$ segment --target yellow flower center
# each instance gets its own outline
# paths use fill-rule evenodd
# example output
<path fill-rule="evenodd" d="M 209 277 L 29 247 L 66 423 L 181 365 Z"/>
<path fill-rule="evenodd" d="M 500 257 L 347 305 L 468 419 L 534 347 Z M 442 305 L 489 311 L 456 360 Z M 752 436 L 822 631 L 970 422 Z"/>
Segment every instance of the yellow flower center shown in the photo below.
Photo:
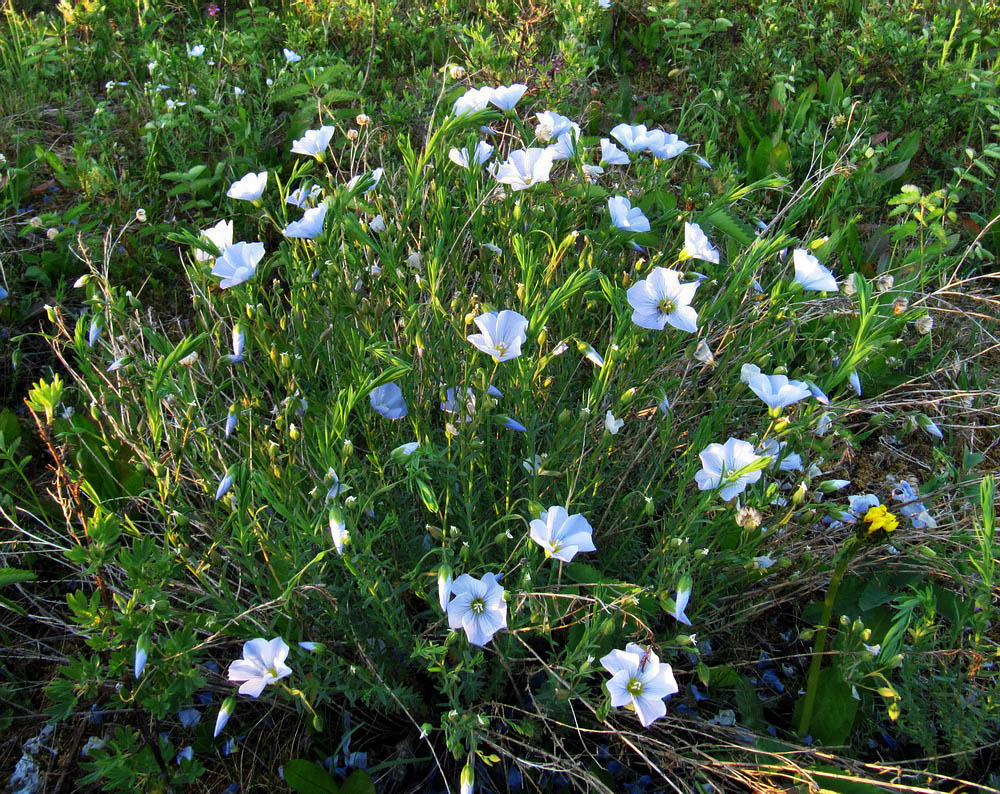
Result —
<path fill-rule="evenodd" d="M 863 520 L 867 525 L 867 534 L 871 534 L 881 529 L 885 530 L 887 534 L 896 530 L 898 526 L 898 520 L 894 514 L 890 513 L 884 505 L 879 505 L 870 508 L 864 516 Z"/>
<path fill-rule="evenodd" d="M 485 601 L 481 598 L 476 598 L 471 601 L 470 606 L 471 611 L 475 614 L 478 615 L 482 614 L 485 610 Z"/>
<path fill-rule="evenodd" d="M 668 298 L 664 298 L 659 301 L 658 310 L 660 314 L 670 314 L 674 312 L 676 308 L 676 305 L 674 301 Z"/>

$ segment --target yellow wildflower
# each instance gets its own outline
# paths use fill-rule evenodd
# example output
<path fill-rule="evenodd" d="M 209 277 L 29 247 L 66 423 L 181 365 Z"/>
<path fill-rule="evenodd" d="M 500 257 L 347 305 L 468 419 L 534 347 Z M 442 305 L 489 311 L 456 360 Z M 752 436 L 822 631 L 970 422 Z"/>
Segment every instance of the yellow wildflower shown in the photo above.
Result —
<path fill-rule="evenodd" d="M 882 528 L 887 533 L 891 533 L 897 529 L 898 525 L 898 520 L 894 514 L 890 513 L 884 505 L 870 507 L 862 519 L 867 526 L 867 534 L 870 535 Z"/>

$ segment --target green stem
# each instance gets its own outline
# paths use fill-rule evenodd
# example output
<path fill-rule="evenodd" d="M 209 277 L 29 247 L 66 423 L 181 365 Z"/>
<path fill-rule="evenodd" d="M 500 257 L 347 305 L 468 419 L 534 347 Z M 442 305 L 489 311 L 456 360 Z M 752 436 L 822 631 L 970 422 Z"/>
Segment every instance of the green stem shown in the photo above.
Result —
<path fill-rule="evenodd" d="M 818 688 L 819 678 L 826 641 L 828 628 L 832 615 L 836 595 L 844 575 L 857 547 L 855 539 L 851 538 L 844 546 L 840 560 L 832 576 L 825 599 L 819 628 L 815 633 L 813 652 L 808 672 L 805 698 L 802 711 L 796 732 L 799 737 L 807 736 L 810 725 Z"/>

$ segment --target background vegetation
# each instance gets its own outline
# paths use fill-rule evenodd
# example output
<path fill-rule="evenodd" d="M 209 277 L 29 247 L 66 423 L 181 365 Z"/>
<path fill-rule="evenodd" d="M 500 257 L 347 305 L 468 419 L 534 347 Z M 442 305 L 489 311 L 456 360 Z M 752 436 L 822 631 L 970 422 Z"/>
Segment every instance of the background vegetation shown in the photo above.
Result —
<path fill-rule="evenodd" d="M 1000 396 L 997 165 L 1000 155 L 996 3 L 612 2 L 293 2 L 275 4 L 61 0 L 59 5 L 3 0 L 0 33 L 0 435 L 0 636 L 9 658 L 0 675 L 0 773 L 33 759 L 49 790 L 456 791 L 465 768 L 482 791 L 767 790 L 814 784 L 833 790 L 996 788 L 998 718 L 995 499 Z M 587 163 L 614 125 L 638 122 L 679 134 L 693 149 L 666 163 L 639 156 L 590 185 L 568 164 L 548 184 L 500 198 L 489 175 L 461 172 L 446 156 L 491 124 L 498 155 L 532 142 L 536 113 L 550 108 L 580 122 Z M 760 442 L 777 435 L 804 459 L 802 471 L 768 471 L 740 502 L 761 512 L 761 527 L 693 482 L 702 449 L 732 437 Z M 814 640 L 832 575 L 853 529 L 835 523 L 853 496 L 869 492 L 902 517 L 899 531 L 853 556 L 836 597 L 810 736 L 796 734 Z M 631 640 L 655 647 L 681 684 L 663 719 L 644 731 L 630 714 L 609 708 L 600 657 Z M 509 628 L 481 651 L 449 631 L 437 602 L 436 574 L 446 566 L 458 573 L 504 572 Z M 699 271 L 699 334 L 641 331 L 632 324 L 625 290 L 657 265 Z M 224 672 L 247 639 L 281 635 L 293 646 L 287 690 L 240 701 L 224 734 L 212 737 L 217 709 L 234 690 Z M 269 252 L 253 280 L 225 292 L 194 257 L 198 232 L 226 217 Z M 559 566 L 527 540 L 527 522 L 555 503 L 588 516 L 598 551 Z M 744 363 L 816 382 L 833 404 L 801 403 L 777 423 L 738 377 Z M 495 366 L 465 340 L 482 310 L 518 309 L 531 322 L 523 357 Z M 284 241 L 279 231 L 299 215 L 283 198 L 304 180 L 323 186 L 330 203 L 327 231 L 316 243 Z M 465 88 L 519 82 L 530 87 L 513 118 L 491 110 L 457 123 L 447 115 Z M 847 289 L 821 298 L 793 287 L 789 250 L 808 247 Z M 654 229 L 633 239 L 611 227 L 605 207 L 610 194 L 630 195 Z M 677 261 L 685 221 L 699 222 L 722 253 L 721 264 Z M 411 415 L 392 423 L 369 410 L 368 391 L 391 380 L 401 384 Z M 323 123 L 337 128 L 323 164 L 290 154 L 292 141 Z M 270 173 L 262 207 L 224 197 L 231 182 L 262 169 Z M 466 425 L 439 411 L 450 387 L 473 389 L 477 411 Z M 330 502 L 343 511 L 353 542 L 337 556 L 328 529 Z M 226 362 L 236 324 L 246 331 L 246 362 Z M 386 176 L 370 194 L 345 183 L 379 167 Z M 690 582 L 689 628 L 671 616 Z M 902 511 L 909 486 L 932 520 Z M 149 648 L 144 676 L 133 675 L 137 648 Z M 390 452 L 409 440 L 422 445 L 410 459 Z M 626 421 L 616 435 L 605 429 L 606 411 Z M 227 472 L 234 488 L 213 499 Z M 826 410 L 832 429 L 814 433 Z"/>

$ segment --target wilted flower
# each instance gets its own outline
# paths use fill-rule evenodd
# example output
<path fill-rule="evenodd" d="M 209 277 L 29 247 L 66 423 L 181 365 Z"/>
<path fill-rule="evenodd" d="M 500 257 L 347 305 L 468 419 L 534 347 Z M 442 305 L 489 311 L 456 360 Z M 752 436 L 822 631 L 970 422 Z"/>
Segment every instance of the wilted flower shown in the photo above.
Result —
<path fill-rule="evenodd" d="M 521 353 L 521 345 L 526 339 L 526 330 L 528 326 L 528 320 L 518 312 L 510 310 L 504 310 L 500 312 L 489 312 L 475 318 L 475 322 L 482 333 L 468 335 L 467 340 L 480 350 L 490 355 L 499 363 L 518 357 Z"/>
<path fill-rule="evenodd" d="M 613 650 L 601 659 L 601 665 L 613 676 L 606 685 L 610 695 L 612 707 L 629 707 L 635 711 L 643 727 L 648 727 L 653 721 L 664 716 L 666 712 L 664 698 L 679 691 L 669 664 L 661 664 L 657 655 L 651 650 L 630 642 L 624 650 Z"/>
<path fill-rule="evenodd" d="M 389 456 L 394 460 L 399 461 L 404 460 L 412 455 L 420 446 L 419 442 L 414 441 L 405 443 L 393 449 Z"/>
<path fill-rule="evenodd" d="M 650 230 L 650 223 L 639 207 L 633 207 L 628 199 L 620 196 L 614 196 L 608 199 L 608 209 L 613 224 L 622 231 L 635 232 L 646 232 Z"/>
<path fill-rule="evenodd" d="M 535 134 L 538 141 L 542 143 L 546 143 L 574 129 L 579 133 L 580 126 L 567 117 L 553 111 L 544 111 L 535 115 L 538 123 L 535 129 Z"/>
<path fill-rule="evenodd" d="M 691 623 L 686 614 L 686 608 L 690 600 L 692 582 L 690 576 L 682 576 L 678 585 L 674 600 L 674 610 L 665 610 L 679 622 L 690 627 Z"/>
<path fill-rule="evenodd" d="M 697 313 L 690 305 L 698 286 L 698 282 L 681 283 L 677 271 L 656 266 L 646 280 L 639 281 L 628 289 L 627 295 L 629 302 L 633 309 L 632 322 L 644 328 L 658 330 L 664 329 L 668 323 L 675 328 L 693 333 L 697 331 Z"/>
<path fill-rule="evenodd" d="M 386 225 L 382 215 L 378 214 L 371 220 L 368 223 L 370 230 L 376 233 L 379 233 L 386 230 Z"/>
<path fill-rule="evenodd" d="M 404 418 L 408 413 L 408 409 L 400 388 L 394 381 L 375 388 L 369 394 L 369 399 L 372 409 L 385 418 L 393 420 Z"/>
<path fill-rule="evenodd" d="M 624 424 L 624 420 L 616 418 L 613 414 L 611 410 L 607 410 L 605 418 L 605 428 L 610 434 L 615 435 L 620 431 Z"/>
<path fill-rule="evenodd" d="M 700 491 L 721 488 L 720 495 L 723 500 L 728 501 L 745 490 L 746 486 L 755 482 L 761 477 L 764 460 L 754 452 L 753 446 L 748 442 L 731 438 L 724 444 L 712 443 L 699 455 L 703 468 L 694 475 Z"/>
<path fill-rule="evenodd" d="M 720 252 L 709 241 L 705 233 L 698 224 L 685 222 L 684 226 L 685 234 L 684 246 L 679 255 L 681 261 L 691 258 L 713 263 L 719 265 Z"/>
<path fill-rule="evenodd" d="M 592 528 L 588 521 L 580 514 L 568 514 L 567 510 L 560 506 L 553 506 L 541 512 L 539 518 L 530 521 L 530 538 L 543 548 L 547 557 L 551 557 L 564 562 L 570 562 L 577 552 L 597 551 L 592 540 Z"/>
<path fill-rule="evenodd" d="M 257 265 L 266 253 L 262 243 L 256 243 L 238 242 L 229 247 L 216 259 L 211 272 L 214 276 L 221 277 L 220 287 L 224 289 L 240 284 L 253 276 Z"/>
<path fill-rule="evenodd" d="M 933 328 L 933 319 L 929 314 L 925 314 L 917 319 L 914 324 L 916 330 L 923 335 L 929 334 Z"/>
<path fill-rule="evenodd" d="M 232 682 L 244 682 L 239 688 L 238 692 L 255 698 L 259 697 L 265 686 L 290 675 L 293 671 L 284 663 L 290 649 L 281 637 L 277 637 L 269 641 L 259 638 L 248 641 L 243 648 L 243 659 L 232 662 L 228 671 L 228 680 Z"/>
<path fill-rule="evenodd" d="M 756 508 L 748 506 L 742 506 L 737 511 L 735 520 L 737 525 L 741 528 L 751 530 L 756 529 L 760 527 L 763 519 L 761 513 Z"/>
<path fill-rule="evenodd" d="M 140 223 L 144 223 L 147 219 L 147 215 L 144 208 L 138 208 L 135 213 L 135 220 Z"/>
<path fill-rule="evenodd" d="M 852 371 L 849 376 L 849 382 L 852 388 L 855 392 L 859 398 L 862 394 L 862 389 L 860 379 L 856 371 Z"/>
<path fill-rule="evenodd" d="M 364 113 L 359 113 L 355 118 L 355 123 L 359 126 L 363 127 L 368 125 L 371 121 L 370 117 Z"/>
<path fill-rule="evenodd" d="M 231 364 L 239 363 L 245 359 L 243 353 L 245 346 L 245 332 L 241 324 L 237 322 L 233 327 L 232 338 L 232 344 L 233 354 L 223 357 Z"/>
<path fill-rule="evenodd" d="M 371 173 L 372 184 L 364 190 L 365 196 L 376 188 L 384 174 L 384 169 L 380 168 L 376 168 Z M 347 191 L 351 191 L 359 183 L 364 175 L 363 174 L 352 177 L 348 182 L 346 186 Z"/>
<path fill-rule="evenodd" d="M 836 280 L 831 271 L 818 262 L 817 258 L 802 248 L 796 248 L 793 252 L 793 258 L 795 273 L 794 281 L 800 284 L 806 290 L 835 292 L 838 288 Z"/>
<path fill-rule="evenodd" d="M 283 48 L 282 51 L 286 60 L 289 64 L 297 62 L 301 60 L 301 56 L 292 50 L 287 48 Z"/>
<path fill-rule="evenodd" d="M 451 600 L 447 606 L 449 627 L 453 629 L 464 629 L 470 643 L 481 647 L 489 642 L 496 632 L 506 627 L 506 618 L 507 608 L 504 599 L 504 590 L 499 584 L 495 574 L 487 573 L 479 581 L 468 574 L 462 574 L 451 586 Z"/>
<path fill-rule="evenodd" d="M 451 596 L 452 588 L 454 581 L 450 566 L 444 563 L 438 570 L 437 579 L 437 584 L 439 604 L 443 612 L 447 612 L 448 606 L 448 602 Z"/>
<path fill-rule="evenodd" d="M 601 151 L 601 162 L 610 165 L 628 165 L 630 161 L 628 154 L 621 149 L 607 138 L 600 139 Z"/>
<path fill-rule="evenodd" d="M 527 90 L 527 86 L 523 84 L 513 84 L 509 86 L 499 86 L 492 90 L 488 101 L 502 111 L 509 111 L 513 109 Z"/>
<path fill-rule="evenodd" d="M 302 209 L 306 209 L 308 205 L 314 202 L 322 193 L 322 188 L 318 185 L 312 185 L 307 191 L 304 186 L 299 188 L 294 191 L 286 198 L 286 202 Z"/>
<path fill-rule="evenodd" d="M 466 70 L 463 66 L 455 64 L 449 65 L 449 76 L 454 80 L 460 80 L 464 78 L 466 74 Z"/>
<path fill-rule="evenodd" d="M 511 151 L 507 160 L 496 169 L 495 177 L 499 182 L 510 185 L 512 190 L 517 191 L 526 189 L 540 182 L 547 182 L 553 162 L 551 150 L 535 147 Z"/>
<path fill-rule="evenodd" d="M 622 123 L 614 127 L 610 133 L 624 148 L 630 152 L 640 152 L 647 149 L 647 130 L 645 125 L 630 125 Z"/>
<path fill-rule="evenodd" d="M 268 171 L 263 171 L 258 173 L 250 172 L 231 185 L 226 195 L 230 198 L 249 201 L 255 201 L 260 199 L 266 186 L 268 178 Z"/>
<path fill-rule="evenodd" d="M 473 151 L 471 161 L 468 151 L 464 149 L 452 148 L 449 152 L 449 159 L 457 165 L 466 169 L 470 169 L 470 161 L 477 167 L 482 166 L 492 155 L 494 151 L 494 147 L 484 141 L 478 141 Z"/>
<path fill-rule="evenodd" d="M 329 525 L 332 539 L 335 549 L 339 555 L 343 555 L 344 546 L 349 540 L 349 535 L 342 511 L 336 507 L 331 507 L 329 513 Z"/>
<path fill-rule="evenodd" d="M 325 125 L 316 130 L 311 129 L 306 131 L 302 137 L 293 141 L 291 152 L 321 159 L 335 132 L 335 126 Z"/>
<path fill-rule="evenodd" d="M 220 481 L 215 496 L 215 500 L 217 501 L 223 497 L 230 489 L 234 480 L 234 469 L 228 470 Z"/>
<path fill-rule="evenodd" d="M 301 220 L 290 222 L 281 233 L 287 238 L 314 239 L 322 232 L 326 214 L 328 208 L 326 204 L 320 204 L 319 206 L 305 210 Z"/>
<path fill-rule="evenodd" d="M 446 392 L 446 399 L 440 405 L 442 411 L 449 413 L 458 414 L 455 421 L 462 422 L 467 422 L 471 421 L 475 410 L 476 402 L 475 395 L 471 388 L 466 388 L 463 393 L 456 393 L 456 388 L 448 388 Z"/>

